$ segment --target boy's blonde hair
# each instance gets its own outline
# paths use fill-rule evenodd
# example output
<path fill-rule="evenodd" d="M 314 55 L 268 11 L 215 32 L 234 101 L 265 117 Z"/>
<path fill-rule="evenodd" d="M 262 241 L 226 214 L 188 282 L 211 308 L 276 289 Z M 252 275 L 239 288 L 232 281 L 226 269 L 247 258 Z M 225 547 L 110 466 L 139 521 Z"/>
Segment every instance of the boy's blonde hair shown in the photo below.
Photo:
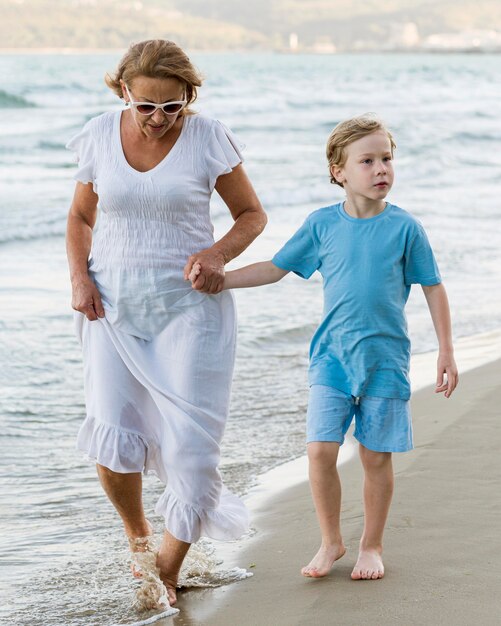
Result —
<path fill-rule="evenodd" d="M 381 120 L 373 114 L 368 113 L 340 122 L 332 131 L 327 141 L 326 152 L 329 170 L 331 173 L 330 183 L 343 187 L 343 184 L 337 181 L 332 174 L 331 167 L 342 167 L 346 161 L 346 147 L 350 144 L 359 139 L 374 132 L 381 130 L 387 134 L 390 141 L 392 157 L 396 145 L 392 135 Z"/>

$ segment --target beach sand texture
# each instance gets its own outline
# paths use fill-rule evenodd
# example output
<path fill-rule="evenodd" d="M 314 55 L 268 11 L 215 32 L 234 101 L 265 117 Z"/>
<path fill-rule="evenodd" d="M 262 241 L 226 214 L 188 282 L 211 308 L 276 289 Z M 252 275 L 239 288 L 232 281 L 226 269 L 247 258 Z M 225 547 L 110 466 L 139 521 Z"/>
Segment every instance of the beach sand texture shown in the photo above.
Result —
<path fill-rule="evenodd" d="M 251 542 L 238 556 L 239 565 L 248 567 L 253 564 L 254 577 L 229 587 L 180 595 L 180 615 L 157 623 L 162 624 L 218 626 L 264 626 L 329 625 L 356 626 L 369 623 L 375 626 L 390 624 L 444 626 L 497 625 L 501 624 L 501 564 L 501 501 L 499 495 L 501 476 L 500 434 L 501 402 L 501 360 L 463 374 L 458 390 L 449 402 L 428 388 L 415 393 L 413 400 L 416 448 L 412 453 L 394 456 L 396 488 L 385 537 L 385 578 L 378 581 L 351 581 L 350 577 L 363 524 L 361 497 L 362 473 L 357 457 L 340 468 L 343 485 L 342 525 L 348 554 L 335 565 L 329 577 L 317 580 L 304 579 L 298 572 L 318 548 L 319 534 L 307 483 L 288 489 L 258 512 L 253 524 L 263 539 Z"/>

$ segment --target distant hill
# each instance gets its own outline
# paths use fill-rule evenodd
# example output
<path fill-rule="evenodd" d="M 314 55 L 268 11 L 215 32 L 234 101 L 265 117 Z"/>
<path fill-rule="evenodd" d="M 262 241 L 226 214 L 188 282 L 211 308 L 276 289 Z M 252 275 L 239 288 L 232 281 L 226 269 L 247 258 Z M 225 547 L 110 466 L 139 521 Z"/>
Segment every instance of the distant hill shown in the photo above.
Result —
<path fill-rule="evenodd" d="M 267 46 L 267 37 L 259 32 L 255 32 L 236 23 L 227 23 L 222 19 L 213 20 L 202 14 L 192 15 L 179 12 L 176 8 L 176 2 L 165 1 L 161 3 L 149 2 L 105 0 L 0 0 L 0 47 L 5 48 L 120 48 L 128 46 L 131 41 L 138 41 L 148 38 L 166 38 L 174 40 L 183 46 L 206 49 L 223 48 L 249 48 Z"/>
<path fill-rule="evenodd" d="M 281 49 L 289 47 L 290 33 L 295 33 L 298 49 L 326 45 L 341 50 L 388 47 L 388 42 L 422 40 L 433 33 L 453 33 L 469 30 L 501 30 L 501 2 L 496 0 L 352 0 L 69 0 L 0 0 L 0 44 L 2 48 L 123 48 L 131 42 L 154 37 L 171 38 L 187 48 L 206 49 Z"/>

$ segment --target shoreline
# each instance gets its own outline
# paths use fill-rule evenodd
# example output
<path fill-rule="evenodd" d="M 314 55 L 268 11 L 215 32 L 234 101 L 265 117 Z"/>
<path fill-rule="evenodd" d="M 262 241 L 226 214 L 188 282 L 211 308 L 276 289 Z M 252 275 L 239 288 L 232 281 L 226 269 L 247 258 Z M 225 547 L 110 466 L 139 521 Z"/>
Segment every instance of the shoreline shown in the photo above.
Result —
<path fill-rule="evenodd" d="M 288 626 L 307 623 L 328 624 L 333 611 L 341 610 L 343 625 L 357 626 L 371 616 L 367 604 L 353 606 L 353 600 L 370 598 L 381 605 L 382 586 L 388 589 L 388 602 L 395 611 L 401 599 L 400 585 L 410 594 L 409 580 L 401 566 L 406 563 L 412 571 L 414 559 L 422 560 L 446 552 L 446 543 L 430 548 L 427 543 L 414 542 L 411 534 L 415 531 L 421 538 L 434 531 L 433 525 L 413 523 L 414 516 L 425 515 L 433 516 L 433 511 L 450 493 L 452 485 L 440 480 L 421 457 L 443 449 L 446 443 L 445 433 L 456 430 L 455 426 L 472 408 L 472 397 L 486 391 L 480 404 L 489 413 L 495 412 L 496 396 L 501 398 L 501 331 L 494 331 L 456 340 L 456 355 L 460 372 L 460 384 L 450 401 L 432 392 L 436 353 L 413 355 L 411 373 L 413 388 L 412 408 L 415 430 L 415 450 L 409 453 L 394 456 L 396 489 L 385 538 L 387 575 L 382 581 L 351 581 L 349 577 L 354 560 L 363 517 L 361 494 L 362 474 L 353 443 L 340 468 L 343 485 L 342 521 L 349 553 L 327 578 L 315 581 L 303 579 L 298 568 L 316 552 L 319 535 L 308 485 L 306 456 L 284 464 L 262 475 L 257 486 L 251 489 L 245 500 L 251 512 L 254 535 L 230 544 L 216 544 L 217 553 L 223 557 L 225 567 L 246 567 L 255 574 L 252 578 L 229 586 L 181 593 L 178 605 L 181 611 L 177 616 L 158 621 L 159 626 L 252 626 L 258 625 Z M 445 593 L 439 596 L 446 610 L 454 613 L 454 619 L 443 621 L 445 616 L 429 615 L 426 621 L 420 611 L 414 620 L 401 614 L 397 621 L 388 614 L 382 624 L 450 623 L 470 625 L 472 617 L 462 609 L 456 613 Z M 427 473 L 432 478 L 429 501 L 423 511 L 415 510 L 399 483 L 408 483 L 411 490 L 422 489 L 418 478 Z M 459 432 L 459 446 L 451 451 L 456 461 L 467 458 L 470 448 Z M 411 575 L 416 587 L 411 592 L 423 601 L 431 591 L 427 584 L 420 588 L 418 576 Z M 445 473 L 450 465 L 448 457 L 441 454 L 432 461 Z M 495 609 L 488 613 L 489 603 L 483 602 L 485 624 L 495 624 Z M 469 537 L 475 532 L 476 524 L 466 516 L 461 522 L 469 528 Z M 478 584 L 479 591 L 494 587 L 494 578 L 485 572 L 491 584 Z M 443 554 L 436 565 L 446 569 L 447 554 Z M 449 589 L 455 578 L 443 580 L 444 589 Z M 349 592 L 349 597 L 337 601 L 338 592 Z M 486 438 L 495 453 L 494 436 Z M 434 572 L 428 570 L 426 580 L 433 578 Z M 315 607 L 312 615 L 301 610 Z M 483 440 L 482 428 L 475 434 Z M 329 609 L 325 613 L 317 604 Z M 482 559 L 478 572 L 483 572 Z M 476 579 L 467 579 L 468 586 Z"/>

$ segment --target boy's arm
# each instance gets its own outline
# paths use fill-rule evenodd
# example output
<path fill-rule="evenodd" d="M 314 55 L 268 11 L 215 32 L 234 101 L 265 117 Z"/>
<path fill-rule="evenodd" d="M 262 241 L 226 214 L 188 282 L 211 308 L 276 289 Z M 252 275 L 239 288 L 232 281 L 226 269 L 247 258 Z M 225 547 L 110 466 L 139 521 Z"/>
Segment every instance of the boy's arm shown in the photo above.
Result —
<path fill-rule="evenodd" d="M 439 352 L 437 366 L 437 385 L 435 391 L 436 393 L 445 392 L 445 397 L 449 398 L 456 387 L 458 382 L 458 370 L 454 359 L 454 355 L 449 304 L 446 292 L 442 283 L 430 286 L 421 285 L 426 298 L 439 343 Z M 445 374 L 446 380 L 443 379 Z"/>
<path fill-rule="evenodd" d="M 283 278 L 289 272 L 278 267 L 270 261 L 266 261 L 249 265 L 236 270 L 226 272 L 225 276 L 223 289 L 254 287 L 277 282 Z"/>
<path fill-rule="evenodd" d="M 251 287 L 259 286 L 276 282 L 285 276 L 289 272 L 279 268 L 270 261 L 266 261 L 249 265 L 239 269 L 231 271 L 225 273 L 223 289 Z M 193 267 L 188 278 L 193 284 L 201 270 L 200 264 L 196 263 Z"/>

